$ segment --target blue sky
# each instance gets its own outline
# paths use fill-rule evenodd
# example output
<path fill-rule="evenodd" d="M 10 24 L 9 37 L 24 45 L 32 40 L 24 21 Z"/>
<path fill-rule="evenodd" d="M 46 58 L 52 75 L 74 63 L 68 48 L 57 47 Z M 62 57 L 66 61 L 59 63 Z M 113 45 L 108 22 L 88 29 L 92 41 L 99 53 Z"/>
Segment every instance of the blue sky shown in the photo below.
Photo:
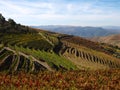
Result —
<path fill-rule="evenodd" d="M 18 23 L 24 24 L 27 25 L 66 25 L 85 26 L 111 26 L 109 25 L 116 26 L 120 26 L 120 0 L 0 0 L 0 13 L 2 13 L 8 20 L 8 18 L 12 18 Z"/>

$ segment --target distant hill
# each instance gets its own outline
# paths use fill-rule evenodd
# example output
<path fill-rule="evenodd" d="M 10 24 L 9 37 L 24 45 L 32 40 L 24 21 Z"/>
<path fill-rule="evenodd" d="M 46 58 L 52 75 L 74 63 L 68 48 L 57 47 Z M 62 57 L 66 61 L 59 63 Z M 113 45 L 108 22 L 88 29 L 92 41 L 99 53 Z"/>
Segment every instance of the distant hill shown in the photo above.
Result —
<path fill-rule="evenodd" d="M 108 29 L 115 30 L 120 30 L 120 26 L 103 26 L 104 29 Z"/>
<path fill-rule="evenodd" d="M 93 41 L 98 41 L 96 42 L 106 43 L 119 46 L 120 48 L 120 34 L 114 34 L 116 35 L 111 35 L 103 37 L 96 37 L 90 39 Z"/>
<path fill-rule="evenodd" d="M 57 25 L 59 26 L 55 25 L 57 26 L 51 25 L 47 25 L 49 26 L 33 26 L 31 27 L 42 29 L 49 30 L 50 31 L 62 33 L 72 35 L 84 37 L 92 37 L 101 36 L 105 36 L 115 34 L 120 33 L 120 30 L 105 29 L 101 27 L 91 27 L 87 26 L 89 27 L 74 26 L 61 26 Z"/>

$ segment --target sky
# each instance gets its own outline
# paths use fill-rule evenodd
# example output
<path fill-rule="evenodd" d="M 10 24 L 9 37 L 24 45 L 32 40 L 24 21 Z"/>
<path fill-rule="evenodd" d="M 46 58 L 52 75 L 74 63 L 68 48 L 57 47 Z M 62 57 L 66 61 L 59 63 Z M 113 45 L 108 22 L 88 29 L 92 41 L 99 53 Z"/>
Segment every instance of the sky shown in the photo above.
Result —
<path fill-rule="evenodd" d="M 15 20 L 18 23 L 26 25 L 36 25 L 34 26 L 43 25 L 64 25 L 83 26 L 120 26 L 120 0 L 0 0 L 0 12 L 6 19 L 11 18 Z"/>

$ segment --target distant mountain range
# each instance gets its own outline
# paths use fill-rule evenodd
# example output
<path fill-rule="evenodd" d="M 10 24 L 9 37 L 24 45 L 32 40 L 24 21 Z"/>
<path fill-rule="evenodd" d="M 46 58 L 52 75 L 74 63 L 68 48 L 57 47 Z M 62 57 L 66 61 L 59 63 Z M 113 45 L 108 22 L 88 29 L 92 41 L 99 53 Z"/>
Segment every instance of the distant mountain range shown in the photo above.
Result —
<path fill-rule="evenodd" d="M 120 30 L 120 26 L 103 26 L 104 29 L 109 29 L 116 30 Z"/>
<path fill-rule="evenodd" d="M 102 27 L 92 27 L 88 26 L 84 27 L 78 26 L 65 26 L 53 25 L 49 25 L 47 26 L 31 26 L 34 28 L 42 29 L 50 31 L 62 33 L 72 35 L 84 37 L 92 37 L 101 36 L 105 36 L 109 35 L 116 34 L 120 33 L 120 27 L 111 26 L 110 28 L 110 26 Z"/>

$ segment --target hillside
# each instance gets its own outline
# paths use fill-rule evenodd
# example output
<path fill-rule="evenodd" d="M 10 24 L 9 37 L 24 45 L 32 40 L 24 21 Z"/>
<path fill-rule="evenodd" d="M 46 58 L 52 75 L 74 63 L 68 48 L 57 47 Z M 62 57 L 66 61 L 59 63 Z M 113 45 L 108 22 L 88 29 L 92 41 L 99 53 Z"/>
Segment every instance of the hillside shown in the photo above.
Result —
<path fill-rule="evenodd" d="M 33 72 L 45 71 L 46 70 L 51 71 L 64 70 L 62 71 L 71 70 L 92 70 L 105 69 L 120 68 L 120 62 L 119 53 L 120 49 L 119 48 L 111 47 L 108 45 L 102 45 L 98 43 L 90 41 L 80 37 L 64 34 L 54 33 L 56 32 L 45 31 L 40 29 L 36 29 L 21 25 L 16 23 L 14 20 L 10 19 L 7 21 L 1 14 L 0 19 L 0 67 L 0 71 L 5 72 L 13 73 L 18 71 Z M 15 22 L 14 23 L 14 24 L 11 23 Z"/>
<path fill-rule="evenodd" d="M 53 25 L 50 25 L 46 26 L 31 26 L 34 28 L 43 29 L 55 32 L 69 34 L 69 35 L 73 35 L 83 37 L 89 37 L 104 36 L 114 34 L 120 33 L 120 30 L 109 29 L 102 27 L 92 27 L 88 26 L 84 27 L 80 26 L 65 26 Z"/>
<path fill-rule="evenodd" d="M 116 35 L 111 35 L 103 37 L 99 37 L 91 38 L 92 41 L 98 41 L 96 42 L 106 43 L 118 46 L 120 47 L 120 34 L 114 34 Z"/>

